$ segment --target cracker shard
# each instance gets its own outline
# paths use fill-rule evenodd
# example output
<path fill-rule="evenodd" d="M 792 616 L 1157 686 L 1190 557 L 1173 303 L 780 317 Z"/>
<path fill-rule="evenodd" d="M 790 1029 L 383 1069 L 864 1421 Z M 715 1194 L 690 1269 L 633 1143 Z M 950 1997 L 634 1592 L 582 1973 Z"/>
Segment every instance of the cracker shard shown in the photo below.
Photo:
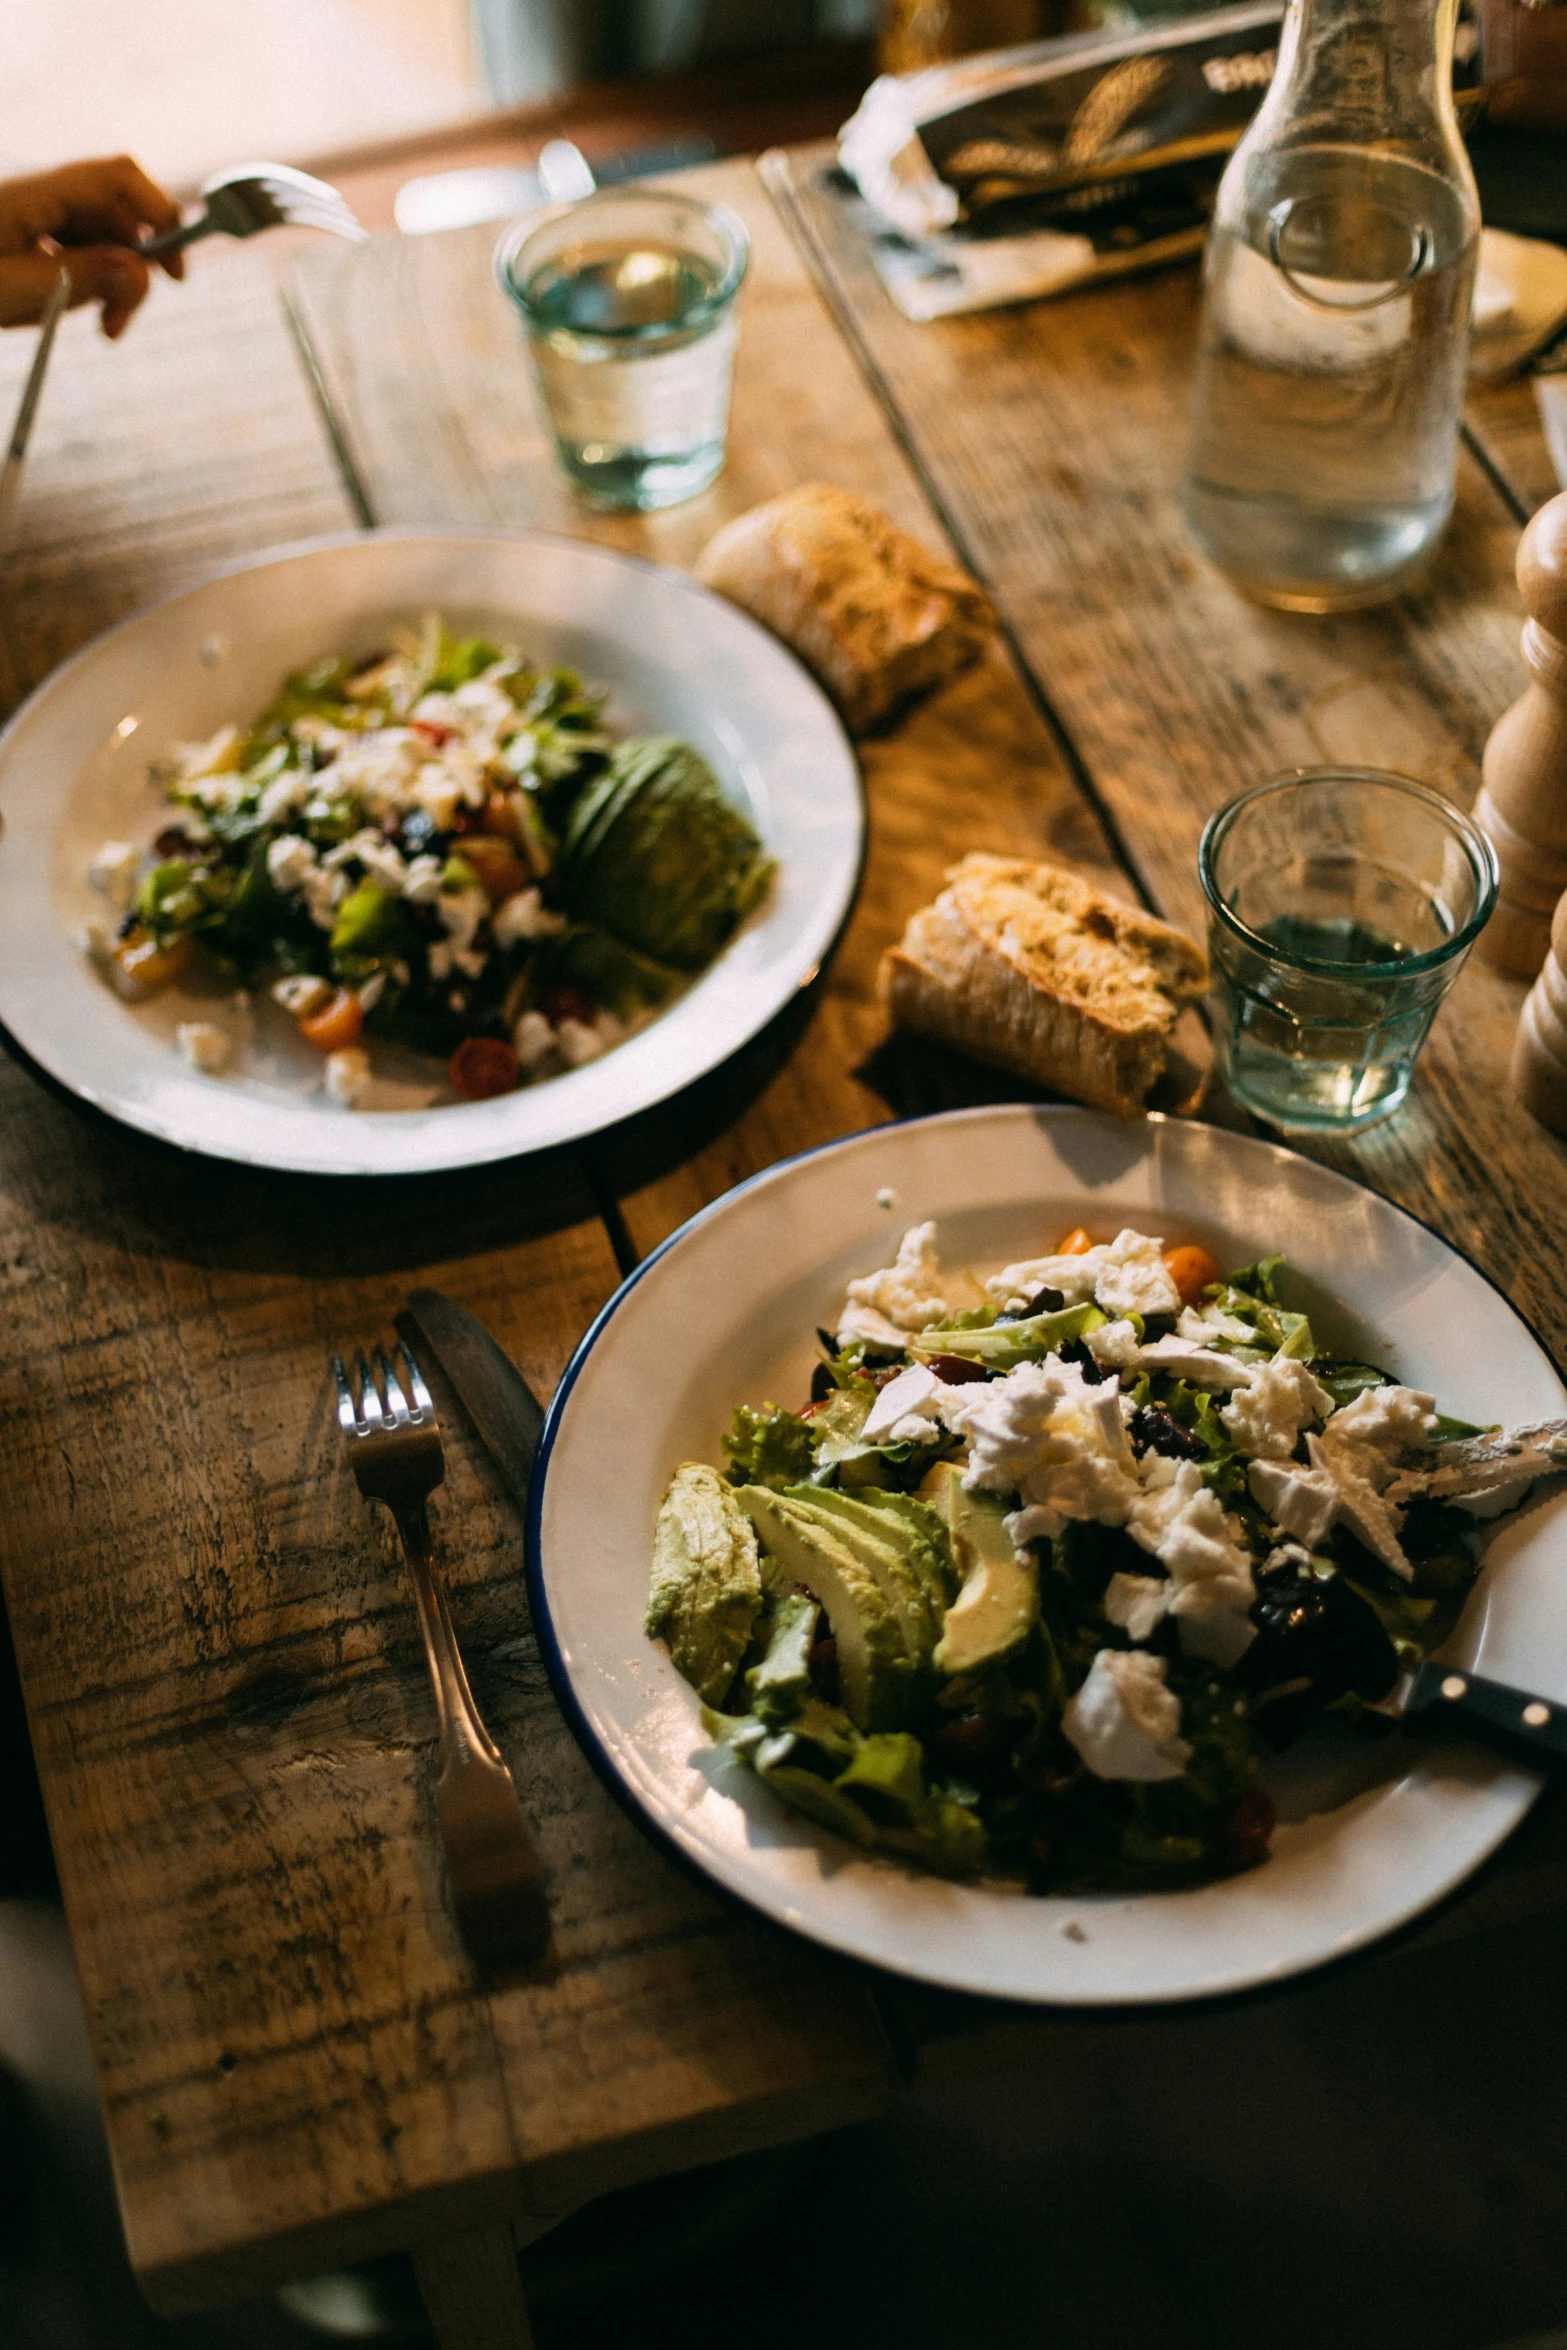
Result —
<path fill-rule="evenodd" d="M 961 1048 L 978 1058 L 1120 1116 L 1135 1116 L 1164 1069 L 1170 1036 L 1182 1009 L 1206 993 L 1209 972 L 1203 951 L 1180 931 L 1110 896 L 1077 874 L 1046 863 L 973 852 L 946 873 L 947 889 L 912 917 L 901 941 L 884 955 L 880 972 L 881 995 L 895 1021 Z"/>

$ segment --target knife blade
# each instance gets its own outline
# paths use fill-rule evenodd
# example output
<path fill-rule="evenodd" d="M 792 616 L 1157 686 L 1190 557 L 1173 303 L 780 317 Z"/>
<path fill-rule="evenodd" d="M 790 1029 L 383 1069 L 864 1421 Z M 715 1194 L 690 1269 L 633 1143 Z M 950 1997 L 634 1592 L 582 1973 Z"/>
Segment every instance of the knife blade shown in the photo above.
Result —
<path fill-rule="evenodd" d="M 1461 1668 L 1428 1660 L 1402 1679 L 1391 1694 L 1371 1708 L 1412 1729 L 1466 1731 L 1529 1766 L 1545 1771 L 1567 1765 L 1567 1707 Z"/>
<path fill-rule="evenodd" d="M 399 1334 L 412 1339 L 436 1361 L 467 1413 L 519 1509 L 526 1504 L 532 1468 L 544 1422 L 544 1412 L 520 1372 L 485 1327 L 467 1308 L 433 1288 L 420 1288 L 410 1292 L 405 1309 L 394 1318 Z"/>

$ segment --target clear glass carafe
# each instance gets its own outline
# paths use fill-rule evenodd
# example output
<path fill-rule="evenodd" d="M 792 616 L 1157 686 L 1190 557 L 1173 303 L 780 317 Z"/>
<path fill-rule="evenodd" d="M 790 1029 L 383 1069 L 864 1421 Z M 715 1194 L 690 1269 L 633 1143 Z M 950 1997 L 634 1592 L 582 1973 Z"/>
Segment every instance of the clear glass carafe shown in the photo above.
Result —
<path fill-rule="evenodd" d="M 1372 604 L 1399 592 L 1440 535 L 1451 511 L 1479 222 L 1476 189 L 1455 120 L 1450 69 L 1458 0 L 1290 0 L 1272 84 L 1219 187 L 1206 264 L 1193 436 L 1184 492 L 1185 514 L 1199 546 L 1245 593 L 1272 605 L 1318 613 Z"/>

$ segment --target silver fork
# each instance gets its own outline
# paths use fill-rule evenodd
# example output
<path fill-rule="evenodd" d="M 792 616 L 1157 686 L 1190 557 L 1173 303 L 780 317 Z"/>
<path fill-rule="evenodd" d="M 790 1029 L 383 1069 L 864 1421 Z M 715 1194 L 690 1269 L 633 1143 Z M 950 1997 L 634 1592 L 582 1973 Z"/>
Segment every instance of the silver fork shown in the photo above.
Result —
<path fill-rule="evenodd" d="M 202 184 L 203 212 L 177 229 L 165 231 L 144 242 L 140 249 L 145 256 L 158 259 L 217 232 L 243 239 L 276 225 L 301 225 L 362 242 L 367 234 L 341 195 L 330 185 L 290 166 L 271 163 L 246 163 L 212 175 Z"/>
<path fill-rule="evenodd" d="M 352 1379 L 340 1356 L 333 1355 L 339 1416 L 361 1494 L 386 1505 L 395 1519 L 408 1563 L 438 1716 L 440 1764 L 436 1800 L 457 1924 L 470 1953 L 482 1967 L 494 1970 L 531 1963 L 543 1955 L 551 1935 L 542 1868 L 510 1774 L 479 1716 L 460 1657 L 443 1588 L 434 1572 L 427 1497 L 444 1479 L 444 1454 L 433 1402 L 416 1362 L 403 1345 L 406 1394 L 384 1349 L 375 1349 L 372 1365 L 362 1350 L 355 1356 Z"/>

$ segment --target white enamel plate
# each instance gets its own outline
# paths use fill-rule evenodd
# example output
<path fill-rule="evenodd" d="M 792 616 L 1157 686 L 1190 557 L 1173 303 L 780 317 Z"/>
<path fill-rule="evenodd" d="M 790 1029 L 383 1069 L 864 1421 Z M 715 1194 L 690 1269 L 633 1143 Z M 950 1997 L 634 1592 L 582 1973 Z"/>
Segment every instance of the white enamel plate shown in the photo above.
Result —
<path fill-rule="evenodd" d="M 413 1173 L 473 1165 L 570 1142 L 664 1099 L 722 1061 L 765 1025 L 819 969 L 853 900 L 863 845 L 862 797 L 854 755 L 825 697 L 789 652 L 743 613 L 680 575 L 604 549 L 549 536 L 485 537 L 390 531 L 323 541 L 266 557 L 145 610 L 93 642 L 34 693 L 0 740 L 0 1022 L 35 1061 L 70 1090 L 127 1124 L 186 1148 L 267 1167 L 331 1174 Z M 233 1017 L 227 1003 L 175 987 L 134 1008 L 119 1001 L 77 947 L 86 920 L 105 912 L 85 873 L 104 839 L 151 840 L 165 820 L 148 762 L 262 709 L 285 674 L 334 651 L 362 655 L 385 643 L 388 627 L 433 609 L 459 631 L 484 631 L 609 689 L 608 721 L 615 731 L 672 734 L 693 744 L 750 817 L 779 865 L 771 895 L 688 992 L 630 1042 L 581 1069 L 493 1101 L 452 1104 L 437 1065 L 378 1047 L 379 1076 L 364 1109 L 346 1113 L 320 1092 L 321 1063 L 269 1003 L 255 1007 L 237 1070 L 214 1078 L 186 1068 L 173 1046 L 180 1021 Z"/>
<path fill-rule="evenodd" d="M 1203 1126 L 1154 1120 L 1127 1126 L 1088 1111 L 1004 1107 L 956 1113 L 865 1133 L 779 1166 L 729 1194 L 684 1227 L 627 1281 L 582 1344 L 553 1403 L 533 1486 L 528 1553 L 536 1620 L 560 1692 L 588 1749 L 664 1838 L 725 1888 L 785 1925 L 864 1961 L 956 1989 L 1045 2003 L 1130 2004 L 1240 1991 L 1344 1955 L 1405 1921 L 1454 1887 L 1495 1848 L 1530 1806 L 1537 1780 L 1472 1747 L 1364 1740 L 1331 1723 L 1300 1744 L 1272 1781 L 1282 1817 L 1270 1860 L 1251 1873 L 1202 1889 L 1157 1895 L 1031 1898 L 1003 1884 L 956 1885 L 859 1852 L 785 1810 L 760 1781 L 708 1746 L 693 1693 L 642 1630 L 652 1523 L 670 1471 L 684 1458 L 720 1462 L 719 1438 L 736 1403 L 802 1399 L 815 1355 L 814 1326 L 833 1319 L 848 1279 L 886 1264 L 905 1226 L 935 1216 L 944 1264 L 988 1269 L 1042 1252 L 1079 1221 L 1103 1237 L 1124 1226 L 1207 1245 L 1229 1269 L 1281 1248 L 1314 1287 L 1331 1345 L 1368 1354 L 1462 1418 L 1510 1422 L 1562 1415 L 1567 1395 L 1546 1354 L 1498 1290 L 1432 1232 L 1367 1190 L 1284 1149 Z M 1567 1694 L 1567 1491 L 1556 1490 L 1493 1530 L 1484 1574 L 1450 1650 L 1458 1661 L 1561 1701 Z"/>

